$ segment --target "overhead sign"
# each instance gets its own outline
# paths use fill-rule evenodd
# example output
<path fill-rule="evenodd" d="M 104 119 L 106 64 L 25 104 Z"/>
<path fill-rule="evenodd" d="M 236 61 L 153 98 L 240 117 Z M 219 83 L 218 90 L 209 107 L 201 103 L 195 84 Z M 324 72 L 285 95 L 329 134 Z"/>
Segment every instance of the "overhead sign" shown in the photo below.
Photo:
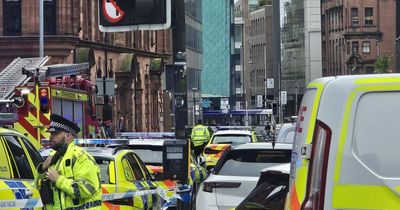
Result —
<path fill-rule="evenodd" d="M 135 0 L 137 1 L 129 0 L 99 0 L 99 29 L 103 32 L 120 32 L 138 30 L 161 30 L 168 29 L 171 25 L 171 0 Z"/>

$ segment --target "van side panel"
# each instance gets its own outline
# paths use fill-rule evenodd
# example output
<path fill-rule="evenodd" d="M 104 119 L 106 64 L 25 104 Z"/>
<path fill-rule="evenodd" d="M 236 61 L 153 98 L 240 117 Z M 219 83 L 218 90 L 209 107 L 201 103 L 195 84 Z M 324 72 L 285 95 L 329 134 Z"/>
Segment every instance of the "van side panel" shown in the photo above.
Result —
<path fill-rule="evenodd" d="M 398 138 L 400 134 L 399 120 L 400 116 L 400 79 L 397 74 L 397 78 L 368 78 L 360 80 L 341 80 L 327 85 L 322 98 L 318 118 L 332 128 L 333 134 L 327 175 L 325 201 L 325 209 L 400 209 L 400 170 L 398 166 L 400 142 Z"/>

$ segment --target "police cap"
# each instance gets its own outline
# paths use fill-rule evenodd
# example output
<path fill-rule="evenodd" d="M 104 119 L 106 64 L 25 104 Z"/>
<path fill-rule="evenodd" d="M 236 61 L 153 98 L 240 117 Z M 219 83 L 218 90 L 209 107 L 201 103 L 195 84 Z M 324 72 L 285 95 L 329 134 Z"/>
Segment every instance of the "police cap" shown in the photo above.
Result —
<path fill-rule="evenodd" d="M 72 133 L 75 137 L 78 132 L 79 134 L 80 129 L 76 124 L 65 118 L 61 116 L 56 114 L 52 114 L 50 117 L 50 125 L 47 131 L 47 132 L 51 132 L 64 131 L 68 133 Z"/>

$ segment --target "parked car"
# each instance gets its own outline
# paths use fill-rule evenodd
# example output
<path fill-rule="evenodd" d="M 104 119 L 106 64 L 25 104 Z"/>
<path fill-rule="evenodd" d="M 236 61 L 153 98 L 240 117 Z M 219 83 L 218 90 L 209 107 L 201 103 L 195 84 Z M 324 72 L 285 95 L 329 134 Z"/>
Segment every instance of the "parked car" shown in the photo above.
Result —
<path fill-rule="evenodd" d="M 26 137 L 15 131 L 8 129 L 0 128 L 0 201 L 1 205 L 0 208 L 17 209 L 27 208 L 42 209 L 41 204 L 39 191 L 34 187 L 33 182 L 36 175 L 35 170 L 38 165 L 44 161 L 36 149 Z M 30 199 L 30 203 L 25 203 L 26 199 Z"/>
<path fill-rule="evenodd" d="M 206 166 L 208 170 L 212 169 L 216 164 L 218 160 L 224 152 L 227 149 L 231 147 L 235 147 L 242 144 L 255 142 L 259 142 L 259 138 L 254 131 L 250 130 L 220 130 L 215 132 L 206 146 L 203 152 L 203 156 L 206 162 Z"/>
<path fill-rule="evenodd" d="M 146 165 L 152 175 L 155 179 L 158 185 L 170 193 L 168 196 L 172 196 L 173 190 L 177 184 L 176 182 L 168 179 L 164 180 L 162 175 L 163 171 L 163 156 L 164 142 L 169 140 L 167 139 L 129 139 L 127 144 L 121 145 L 110 145 L 110 147 L 119 147 L 123 149 L 129 149 L 134 151 L 143 161 Z M 189 206 L 194 206 L 196 202 L 195 198 L 196 193 L 200 185 L 206 178 L 208 174 L 205 168 L 200 165 L 191 154 L 189 183 L 190 189 L 190 201 Z M 175 203 L 170 206 L 177 206 L 177 203 Z M 182 204 L 178 201 L 181 205 L 188 205 L 183 203 Z"/>
<path fill-rule="evenodd" d="M 261 172 L 260 178 L 256 186 L 253 190 L 235 209 L 238 210 L 253 210 L 266 209 L 283 210 L 284 208 L 285 201 L 288 191 L 289 185 L 290 167 L 290 163 L 280 165 L 263 169 Z"/>
<path fill-rule="evenodd" d="M 93 156 L 100 168 L 101 185 L 103 194 L 123 193 L 124 192 L 146 190 L 157 190 L 158 184 L 152 180 L 150 173 L 139 157 L 131 150 L 116 150 L 115 148 L 95 147 L 83 147 L 87 152 Z M 147 195 L 138 195 L 127 198 L 104 201 L 101 208 L 114 209 L 112 208 L 125 209 L 160 209 L 162 200 L 157 194 L 149 194 Z M 51 149 L 48 149 L 41 151 L 42 156 L 46 157 L 50 155 Z"/>
<path fill-rule="evenodd" d="M 282 125 L 277 136 L 276 141 L 276 142 L 285 143 L 293 143 L 294 139 L 295 130 L 296 128 L 296 124 L 294 123 L 286 123 Z"/>
<path fill-rule="evenodd" d="M 261 170 L 265 168 L 279 165 L 287 163 L 290 163 L 292 145 L 278 143 L 273 147 L 272 143 L 266 143 L 249 143 L 238 146 L 225 152 L 208 178 L 203 182 L 197 195 L 196 209 L 221 210 L 226 210 L 237 207 L 243 199 L 254 189 L 259 179 Z"/>

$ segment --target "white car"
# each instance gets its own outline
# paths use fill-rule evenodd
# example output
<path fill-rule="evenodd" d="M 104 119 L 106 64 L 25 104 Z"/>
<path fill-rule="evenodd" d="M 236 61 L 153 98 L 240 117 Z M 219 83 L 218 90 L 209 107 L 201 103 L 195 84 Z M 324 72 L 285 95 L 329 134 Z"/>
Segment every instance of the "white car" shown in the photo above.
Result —
<path fill-rule="evenodd" d="M 276 142 L 281 143 L 293 143 L 294 140 L 294 136 L 296 127 L 296 123 L 286 123 L 282 125 L 279 131 L 277 138 L 276 137 Z"/>
<path fill-rule="evenodd" d="M 260 176 L 260 171 L 265 168 L 276 166 L 287 163 L 290 163 L 292 145 L 288 144 L 276 143 L 275 147 L 273 148 L 271 143 L 266 143 L 249 143 L 237 146 L 237 147 L 231 150 L 227 150 L 218 162 L 211 174 L 201 185 L 197 195 L 196 209 L 203 210 L 228 210 L 234 208 L 240 204 L 241 202 L 256 186 Z"/>

